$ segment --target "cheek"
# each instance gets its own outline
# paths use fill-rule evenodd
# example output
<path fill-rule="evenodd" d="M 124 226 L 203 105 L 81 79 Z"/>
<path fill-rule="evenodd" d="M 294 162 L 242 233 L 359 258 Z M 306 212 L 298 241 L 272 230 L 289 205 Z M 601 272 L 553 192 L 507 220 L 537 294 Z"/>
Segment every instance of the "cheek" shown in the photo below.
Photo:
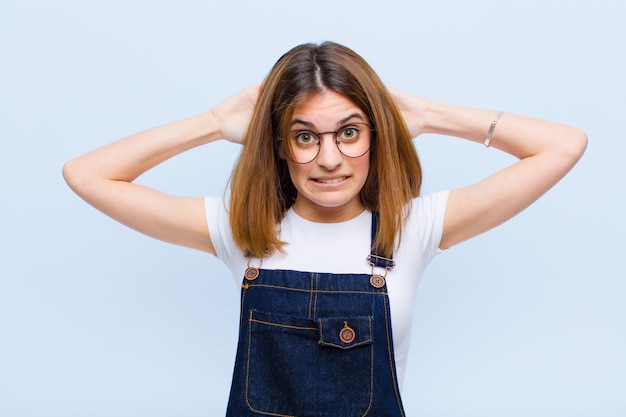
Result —
<path fill-rule="evenodd" d="M 288 161 L 288 169 L 289 175 L 293 184 L 297 187 L 300 180 L 301 181 L 303 177 L 304 179 L 306 176 L 306 171 L 302 165 L 298 165 Z"/>
<path fill-rule="evenodd" d="M 355 164 L 355 169 L 365 178 L 367 178 L 369 174 L 370 168 L 370 161 L 369 154 L 357 162 L 357 160 Z"/>

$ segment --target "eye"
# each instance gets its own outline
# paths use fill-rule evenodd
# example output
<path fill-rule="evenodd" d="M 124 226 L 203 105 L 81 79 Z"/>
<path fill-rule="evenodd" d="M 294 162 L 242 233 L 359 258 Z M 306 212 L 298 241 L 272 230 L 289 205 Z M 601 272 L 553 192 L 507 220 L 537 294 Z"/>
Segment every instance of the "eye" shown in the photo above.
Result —
<path fill-rule="evenodd" d="M 297 131 L 293 133 L 293 139 L 294 137 L 296 143 L 300 145 L 307 145 L 315 143 L 317 139 L 314 133 L 309 131 Z"/>
<path fill-rule="evenodd" d="M 342 128 L 341 128 L 338 135 L 339 139 L 344 140 L 348 140 L 348 141 L 357 139 L 359 134 L 359 129 L 355 126 L 346 126 Z"/>

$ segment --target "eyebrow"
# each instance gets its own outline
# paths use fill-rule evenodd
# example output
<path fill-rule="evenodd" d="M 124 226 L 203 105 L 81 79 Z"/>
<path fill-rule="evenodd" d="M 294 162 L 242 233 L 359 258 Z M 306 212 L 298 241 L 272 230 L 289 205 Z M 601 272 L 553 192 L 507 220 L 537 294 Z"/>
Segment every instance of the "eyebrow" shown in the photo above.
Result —
<path fill-rule="evenodd" d="M 354 113 L 338 121 L 337 125 L 342 125 L 347 122 L 354 118 L 360 119 L 361 121 L 365 121 L 362 115 L 358 113 Z M 291 127 L 295 124 L 301 124 L 310 128 L 314 127 L 314 124 L 310 122 L 300 119 L 294 119 L 291 123 Z"/>

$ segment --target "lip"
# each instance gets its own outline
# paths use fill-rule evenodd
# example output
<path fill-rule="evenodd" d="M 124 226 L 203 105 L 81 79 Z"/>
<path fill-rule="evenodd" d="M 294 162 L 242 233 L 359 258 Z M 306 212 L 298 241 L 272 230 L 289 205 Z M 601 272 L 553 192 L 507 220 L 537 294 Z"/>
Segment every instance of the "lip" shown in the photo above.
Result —
<path fill-rule="evenodd" d="M 342 184 L 344 184 L 350 177 L 346 175 L 346 176 L 319 177 L 312 178 L 311 180 L 316 184 L 323 186 L 334 186 Z"/>

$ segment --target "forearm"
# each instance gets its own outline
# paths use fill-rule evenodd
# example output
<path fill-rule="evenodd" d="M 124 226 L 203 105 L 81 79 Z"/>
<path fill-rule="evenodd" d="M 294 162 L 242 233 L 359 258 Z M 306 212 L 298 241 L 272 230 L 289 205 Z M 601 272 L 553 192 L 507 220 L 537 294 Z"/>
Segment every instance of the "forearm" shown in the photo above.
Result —
<path fill-rule="evenodd" d="M 493 130 L 490 145 L 508 153 L 520 159 L 540 154 L 553 152 L 570 155 L 573 159 L 577 160 L 586 144 L 586 136 L 581 130 L 560 124 L 513 114 L 504 113 Z M 483 110 L 450 105 L 444 103 L 430 102 L 423 123 L 423 132 L 441 134 L 467 139 L 479 143 L 484 143 L 491 124 L 496 120 L 497 111 Z"/>
<path fill-rule="evenodd" d="M 219 138 L 219 131 L 211 112 L 206 112 L 183 120 L 150 129 L 130 136 L 97 149 L 70 161 L 64 166 L 64 176 L 72 188 L 78 187 L 81 182 L 93 180 L 111 180 L 131 182 L 141 174 L 162 162 L 178 154 L 190 149 L 210 142 Z"/>

